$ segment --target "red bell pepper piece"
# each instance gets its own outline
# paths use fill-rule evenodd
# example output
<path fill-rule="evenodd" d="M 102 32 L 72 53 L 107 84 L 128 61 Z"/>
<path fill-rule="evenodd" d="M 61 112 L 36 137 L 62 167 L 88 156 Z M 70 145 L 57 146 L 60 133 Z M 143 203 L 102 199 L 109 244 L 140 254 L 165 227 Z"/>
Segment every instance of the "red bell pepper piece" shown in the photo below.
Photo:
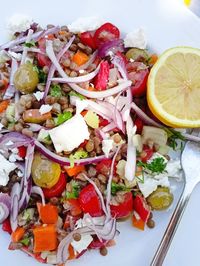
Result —
<path fill-rule="evenodd" d="M 87 31 L 80 34 L 80 39 L 82 43 L 92 48 L 92 49 L 96 49 L 96 46 L 93 35 L 94 35 L 93 32 L 89 31 Z"/>
<path fill-rule="evenodd" d="M 51 188 L 43 188 L 43 190 L 45 198 L 49 199 L 53 197 L 57 197 L 61 196 L 62 192 L 65 190 L 66 186 L 66 177 L 64 173 L 61 173 L 60 177 L 57 183 Z"/>
<path fill-rule="evenodd" d="M 18 147 L 18 153 L 19 157 L 24 158 L 26 157 L 27 148 L 25 146 L 22 146 Z"/>
<path fill-rule="evenodd" d="M 94 40 L 97 47 L 98 47 L 105 43 L 105 42 L 117 39 L 120 37 L 120 32 L 118 28 L 114 25 L 110 23 L 105 23 L 95 31 L 94 36 Z"/>
<path fill-rule="evenodd" d="M 149 217 L 150 213 L 150 208 L 147 204 L 145 198 L 144 198 L 140 195 L 136 195 L 133 199 L 133 210 L 135 210 L 142 220 L 143 221 L 146 223 Z"/>
<path fill-rule="evenodd" d="M 128 193 L 124 194 L 124 201 L 121 203 L 117 205 L 110 205 L 111 213 L 113 217 L 120 218 L 126 217 L 130 215 L 130 214 L 133 210 L 133 197 L 131 192 L 126 192 Z"/>
<path fill-rule="evenodd" d="M 105 61 L 100 64 L 100 69 L 97 75 L 94 79 L 93 84 L 94 82 L 94 86 L 96 90 L 104 90 L 106 89 L 109 77 L 109 63 L 106 61 Z"/>
<path fill-rule="evenodd" d="M 8 218 L 3 222 L 2 226 L 2 230 L 9 233 L 10 235 L 12 232 L 12 230 L 9 218 Z"/>
<path fill-rule="evenodd" d="M 154 152 L 153 148 L 148 147 L 150 146 L 144 145 L 143 148 L 144 155 L 141 156 L 141 158 L 142 162 L 146 162 L 152 157 Z"/>

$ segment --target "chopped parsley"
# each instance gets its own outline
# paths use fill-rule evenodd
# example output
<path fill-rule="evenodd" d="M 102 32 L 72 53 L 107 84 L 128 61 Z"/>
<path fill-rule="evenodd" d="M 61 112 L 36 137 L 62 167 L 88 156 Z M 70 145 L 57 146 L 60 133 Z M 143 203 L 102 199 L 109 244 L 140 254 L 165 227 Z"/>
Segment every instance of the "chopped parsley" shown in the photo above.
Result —
<path fill-rule="evenodd" d="M 112 182 L 111 185 L 111 194 L 113 195 L 117 195 L 115 194 L 119 191 L 130 191 L 130 189 L 126 187 L 126 186 L 122 184 L 118 184 L 114 182 Z"/>
<path fill-rule="evenodd" d="M 81 99 L 79 100 L 83 100 L 87 98 L 86 97 L 74 91 L 70 91 L 69 96 L 75 96 L 79 98 Z"/>
<path fill-rule="evenodd" d="M 30 238 L 28 237 L 23 238 L 20 242 L 21 243 L 25 246 L 29 246 L 30 242 Z"/>
<path fill-rule="evenodd" d="M 47 75 L 43 70 L 42 68 L 38 67 L 35 65 L 34 64 L 33 69 L 38 73 L 39 83 L 44 84 L 45 84 L 47 79 Z"/>
<path fill-rule="evenodd" d="M 79 194 L 81 189 L 80 186 L 76 181 L 72 180 L 71 184 L 72 186 L 72 191 L 70 192 L 67 191 L 66 194 L 66 198 L 69 199 L 74 199 L 78 198 Z"/>
<path fill-rule="evenodd" d="M 178 146 L 177 140 L 185 141 L 185 139 L 180 132 L 177 131 L 171 128 L 164 128 L 164 129 L 166 132 L 168 136 L 168 145 L 174 150 L 176 150 L 181 149 L 182 151 L 183 146 L 183 144 L 182 141 L 179 148 Z"/>
<path fill-rule="evenodd" d="M 167 164 L 164 159 L 163 157 L 158 157 L 154 159 L 149 163 L 145 163 L 141 161 L 140 161 L 136 164 L 139 166 L 141 166 L 145 169 L 143 170 L 147 170 L 149 171 L 153 174 L 157 174 L 162 173 L 164 172 Z"/>
<path fill-rule="evenodd" d="M 79 150 L 75 152 L 76 153 L 70 155 L 69 160 L 70 158 L 70 167 L 74 167 L 74 160 L 76 160 L 83 159 L 88 157 L 88 155 L 87 151 L 83 150 L 84 149 L 79 149 Z"/>
<path fill-rule="evenodd" d="M 36 46 L 36 45 L 34 41 L 28 41 L 30 42 L 26 42 L 25 41 L 24 46 L 30 48 Z"/>
<path fill-rule="evenodd" d="M 62 90 L 60 85 L 52 85 L 50 91 L 50 95 L 54 97 L 61 97 L 62 95 Z"/>
<path fill-rule="evenodd" d="M 59 114 L 58 115 L 55 119 L 54 117 L 54 121 L 56 126 L 60 125 L 71 118 L 72 117 L 72 113 L 68 111 L 69 112 L 66 112 Z"/>

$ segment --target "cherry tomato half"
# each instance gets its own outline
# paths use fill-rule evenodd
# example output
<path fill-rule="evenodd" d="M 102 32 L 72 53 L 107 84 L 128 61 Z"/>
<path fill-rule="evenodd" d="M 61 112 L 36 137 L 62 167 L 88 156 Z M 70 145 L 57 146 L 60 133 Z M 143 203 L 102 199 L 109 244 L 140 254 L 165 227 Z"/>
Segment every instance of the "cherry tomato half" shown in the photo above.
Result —
<path fill-rule="evenodd" d="M 19 157 L 24 158 L 26 157 L 27 148 L 25 146 L 22 146 L 18 147 L 18 153 Z"/>
<path fill-rule="evenodd" d="M 150 146 L 144 145 L 143 147 L 143 151 L 144 155 L 141 156 L 141 158 L 142 162 L 146 162 L 152 157 L 154 152 L 153 148 L 148 147 Z"/>
<path fill-rule="evenodd" d="M 89 213 L 92 217 L 101 216 L 103 213 L 100 200 L 92 184 L 90 184 L 88 185 L 82 189 L 79 195 L 79 200 L 80 206 L 84 213 Z"/>
<path fill-rule="evenodd" d="M 120 32 L 118 28 L 112 24 L 110 23 L 106 23 L 101 26 L 101 27 L 97 29 L 94 35 L 94 40 L 97 47 L 101 46 L 104 43 L 108 41 L 115 40 L 113 39 L 118 39 L 120 35 Z"/>
<path fill-rule="evenodd" d="M 43 188 L 43 190 L 45 198 L 49 199 L 53 197 L 57 197 L 61 196 L 62 192 L 65 190 L 66 186 L 66 177 L 64 173 L 62 173 L 61 172 L 60 177 L 57 183 L 51 188 Z"/>
<path fill-rule="evenodd" d="M 93 35 L 93 32 L 89 31 L 85 32 L 84 32 L 80 34 L 80 39 L 82 43 L 92 48 L 92 49 L 96 49 L 96 46 Z"/>
<path fill-rule="evenodd" d="M 138 214 L 142 220 L 142 221 L 146 222 L 148 220 L 150 213 L 150 208 L 147 204 L 145 199 L 140 195 L 136 195 L 136 197 L 134 197 L 133 202 L 133 208 Z"/>
<path fill-rule="evenodd" d="M 138 117 L 137 116 L 134 122 L 134 124 L 137 128 L 136 134 L 137 132 L 137 134 L 141 134 L 142 132 L 142 131 L 144 124 L 142 120 Z"/>
<path fill-rule="evenodd" d="M 94 84 L 95 89 L 98 90 L 104 90 L 106 89 L 109 77 L 109 72 L 110 68 L 109 67 L 109 63 L 106 61 L 105 61 L 100 64 L 100 68 L 98 73 L 96 77 L 95 77 L 93 82 Z"/>
<path fill-rule="evenodd" d="M 111 213 L 113 217 L 119 218 L 123 218 L 129 216 L 130 214 L 133 210 L 133 197 L 131 192 L 128 192 L 124 194 L 124 201 L 121 203 L 117 205 L 110 205 Z"/>
<path fill-rule="evenodd" d="M 37 54 L 38 65 L 41 67 L 48 66 L 48 68 L 51 64 L 51 61 L 47 56 L 40 53 Z M 39 49 L 43 52 L 45 52 L 46 48 L 46 38 L 42 38 L 38 41 Z"/>
<path fill-rule="evenodd" d="M 12 230 L 9 218 L 7 218 L 2 224 L 2 230 L 9 233 L 10 235 L 12 232 Z"/>

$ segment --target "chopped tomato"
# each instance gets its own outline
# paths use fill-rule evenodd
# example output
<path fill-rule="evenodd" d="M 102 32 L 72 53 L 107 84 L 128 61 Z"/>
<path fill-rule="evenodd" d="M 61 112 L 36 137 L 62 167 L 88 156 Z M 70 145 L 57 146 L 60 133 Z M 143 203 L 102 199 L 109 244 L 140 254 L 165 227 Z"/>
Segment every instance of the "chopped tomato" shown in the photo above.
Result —
<path fill-rule="evenodd" d="M 153 153 L 154 153 L 153 148 L 148 147 L 150 146 L 144 145 L 143 147 L 143 151 L 141 155 L 141 158 L 142 162 L 146 162 L 152 157 Z"/>
<path fill-rule="evenodd" d="M 80 205 L 80 201 L 77 199 L 69 199 L 65 202 L 69 205 L 71 215 L 73 216 L 77 216 L 81 214 L 82 213 L 82 209 Z"/>
<path fill-rule="evenodd" d="M 61 196 L 62 192 L 65 190 L 66 186 L 66 175 L 63 173 L 61 173 L 60 177 L 57 183 L 51 188 L 43 188 L 43 190 L 45 198 L 49 199 L 53 197 L 57 197 Z"/>
<path fill-rule="evenodd" d="M 143 222 L 144 220 L 145 224 L 148 219 L 150 214 L 150 208 L 147 204 L 145 198 L 144 198 L 140 195 L 136 195 L 133 199 L 133 209 L 135 210 L 142 220 Z"/>
<path fill-rule="evenodd" d="M 99 249 L 106 246 L 106 242 L 108 242 L 104 240 L 100 241 L 97 237 L 94 237 L 93 241 L 90 243 L 89 248 L 94 249 Z"/>
<path fill-rule="evenodd" d="M 104 90 L 106 89 L 109 77 L 109 63 L 106 61 L 105 61 L 100 64 L 100 69 L 97 75 L 94 79 L 93 84 L 94 82 L 94 86 L 96 90 Z"/>
<path fill-rule="evenodd" d="M 41 67 L 47 66 L 50 67 L 51 63 L 51 61 L 47 56 L 40 53 L 37 54 L 38 65 Z M 42 52 L 46 52 L 46 40 L 48 39 L 44 38 L 41 38 L 38 42 L 39 48 Z"/>
<path fill-rule="evenodd" d="M 101 162 L 96 165 L 96 169 L 98 173 L 104 173 L 106 169 L 104 168 L 108 168 L 110 172 L 111 163 L 112 165 L 112 160 L 110 159 L 103 159 Z"/>
<path fill-rule="evenodd" d="M 88 142 L 89 141 L 85 139 L 84 142 L 82 142 L 79 146 L 79 147 L 84 148 Z"/>
<path fill-rule="evenodd" d="M 138 117 L 137 117 L 134 122 L 134 124 L 137 128 L 137 129 L 136 133 L 139 134 L 143 133 L 142 132 L 142 131 L 144 124 L 142 120 Z"/>
<path fill-rule="evenodd" d="M 124 200 L 123 202 L 118 204 L 119 205 L 110 205 L 111 213 L 113 217 L 120 218 L 126 217 L 130 215 L 130 214 L 133 210 L 133 197 L 131 192 L 128 192 L 124 194 Z"/>
<path fill-rule="evenodd" d="M 97 29 L 94 35 L 94 40 L 97 47 L 98 47 L 104 43 L 108 41 L 115 40 L 113 39 L 118 39 L 120 36 L 120 32 L 118 28 L 112 24 L 110 23 L 106 23 Z"/>
<path fill-rule="evenodd" d="M 100 200 L 92 184 L 90 184 L 88 185 L 82 189 L 79 195 L 79 200 L 80 206 L 84 213 L 89 213 L 92 217 L 101 216 L 103 213 Z"/>
<path fill-rule="evenodd" d="M 98 118 L 100 118 L 99 127 L 103 127 L 108 125 L 109 123 L 109 121 L 101 117 Z"/>
<path fill-rule="evenodd" d="M 133 97 L 140 97 L 145 95 L 146 91 L 146 86 L 149 73 L 149 72 L 148 68 L 146 68 L 142 69 L 143 66 L 141 62 L 135 62 L 131 63 L 128 63 L 127 65 L 128 77 L 133 83 L 132 87 L 131 85 L 132 93 Z"/>
<path fill-rule="evenodd" d="M 132 221 L 132 225 L 136 228 L 140 230 L 144 231 L 145 226 L 145 222 L 140 218 L 138 220 L 135 214 L 133 214 Z"/>
<path fill-rule="evenodd" d="M 26 157 L 27 148 L 25 146 L 22 146 L 18 147 L 18 153 L 19 157 L 24 158 Z"/>
<path fill-rule="evenodd" d="M 93 35 L 93 32 L 89 31 L 87 31 L 80 34 L 80 39 L 82 43 L 92 48 L 92 49 L 96 49 L 96 46 Z"/>
<path fill-rule="evenodd" d="M 10 235 L 12 232 L 12 230 L 9 218 L 8 218 L 3 222 L 2 226 L 2 230 L 9 233 Z"/>

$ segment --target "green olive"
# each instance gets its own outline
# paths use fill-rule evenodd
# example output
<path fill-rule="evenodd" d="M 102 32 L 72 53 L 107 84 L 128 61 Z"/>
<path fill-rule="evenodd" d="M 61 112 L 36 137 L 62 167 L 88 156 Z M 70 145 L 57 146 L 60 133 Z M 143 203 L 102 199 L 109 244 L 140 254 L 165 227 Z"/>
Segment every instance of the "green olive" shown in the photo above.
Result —
<path fill-rule="evenodd" d="M 158 210 L 162 210 L 166 209 L 172 204 L 173 200 L 173 195 L 170 191 L 168 187 L 158 187 L 154 192 L 147 197 L 147 201 L 148 203 L 152 208 L 153 209 Z"/>
<path fill-rule="evenodd" d="M 21 65 L 15 73 L 14 78 L 14 82 L 15 88 L 24 94 L 32 93 L 36 88 L 39 82 L 38 74 L 36 70 L 34 70 L 34 68 L 33 64 L 29 63 L 28 63 Z"/>
<path fill-rule="evenodd" d="M 149 57 L 149 55 L 145 50 L 137 48 L 133 48 L 129 49 L 126 53 L 127 60 L 128 59 L 130 59 L 142 61 L 148 61 Z"/>

